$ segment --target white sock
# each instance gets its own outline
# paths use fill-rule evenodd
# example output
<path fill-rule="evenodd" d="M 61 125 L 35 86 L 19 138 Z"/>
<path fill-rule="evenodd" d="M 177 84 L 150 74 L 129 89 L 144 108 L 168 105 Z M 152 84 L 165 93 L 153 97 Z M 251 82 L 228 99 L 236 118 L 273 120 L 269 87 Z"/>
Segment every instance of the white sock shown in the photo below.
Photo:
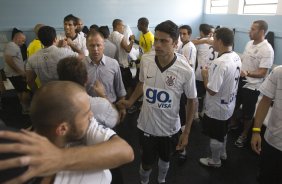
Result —
<path fill-rule="evenodd" d="M 142 163 L 140 166 L 139 172 L 140 176 L 141 184 L 148 184 L 149 183 L 149 179 L 152 169 L 148 170 L 144 170 L 142 166 Z"/>
<path fill-rule="evenodd" d="M 166 162 L 160 159 L 159 158 L 158 165 L 158 171 L 159 169 L 158 174 L 158 182 L 160 183 L 165 182 L 165 179 L 169 168 L 169 164 L 171 163 L 167 162 Z"/>
<path fill-rule="evenodd" d="M 184 148 L 185 149 L 180 152 L 179 153 L 179 154 L 184 155 L 186 155 L 186 149 Z"/>
<path fill-rule="evenodd" d="M 215 139 L 211 139 L 210 141 L 210 145 L 212 156 L 212 160 L 216 163 L 217 163 L 221 162 L 220 158 L 220 154 L 223 146 L 223 142 L 219 142 L 219 141 Z"/>

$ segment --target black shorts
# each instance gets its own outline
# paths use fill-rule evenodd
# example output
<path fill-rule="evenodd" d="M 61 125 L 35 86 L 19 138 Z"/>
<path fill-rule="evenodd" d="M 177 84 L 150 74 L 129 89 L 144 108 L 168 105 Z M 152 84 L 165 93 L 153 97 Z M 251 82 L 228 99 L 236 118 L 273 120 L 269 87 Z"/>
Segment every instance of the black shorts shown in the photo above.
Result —
<path fill-rule="evenodd" d="M 262 146 L 262 150 L 260 156 L 261 156 L 259 173 L 258 180 L 260 184 L 278 184 L 282 183 L 282 177 L 281 173 L 282 169 L 282 151 L 279 150 L 275 148 L 270 145 L 264 140 L 263 139 Z"/>
<path fill-rule="evenodd" d="M 252 90 L 247 88 L 243 88 L 243 86 L 247 83 L 242 80 L 245 78 L 240 78 L 239 84 L 238 87 L 238 92 L 236 98 L 236 103 L 235 110 L 238 110 L 242 104 L 242 107 L 243 119 L 248 120 L 252 120 L 256 107 L 257 100 L 260 93 L 258 90 Z"/>
<path fill-rule="evenodd" d="M 221 142 L 224 142 L 224 138 L 227 134 L 229 118 L 228 120 L 220 120 L 214 119 L 209 117 L 205 114 L 202 121 L 203 123 L 203 134 L 207 135 L 208 136 L 213 139 L 215 139 Z"/>
<path fill-rule="evenodd" d="M 134 86 L 134 82 L 132 76 L 132 74 L 129 67 L 127 68 L 120 67 L 122 78 L 123 84 L 124 82 L 125 89 L 127 89 Z"/>
<path fill-rule="evenodd" d="M 197 95 L 197 97 L 204 97 L 206 94 L 206 87 L 205 89 L 204 83 L 205 82 L 196 80 Z"/>
<path fill-rule="evenodd" d="M 165 137 L 153 136 L 151 135 L 146 133 L 139 129 L 139 139 L 142 153 L 141 154 L 142 163 L 145 165 L 153 165 L 157 159 L 158 155 L 161 160 L 162 160 L 169 163 L 171 155 L 175 152 L 176 145 L 177 145 L 180 134 L 180 132 L 177 133 L 171 136 L 163 136 Z"/>
<path fill-rule="evenodd" d="M 21 76 L 14 76 L 12 77 L 8 77 L 14 87 L 16 91 L 22 93 L 20 92 L 28 91 L 27 88 L 27 84 L 25 80 L 26 79 Z"/>

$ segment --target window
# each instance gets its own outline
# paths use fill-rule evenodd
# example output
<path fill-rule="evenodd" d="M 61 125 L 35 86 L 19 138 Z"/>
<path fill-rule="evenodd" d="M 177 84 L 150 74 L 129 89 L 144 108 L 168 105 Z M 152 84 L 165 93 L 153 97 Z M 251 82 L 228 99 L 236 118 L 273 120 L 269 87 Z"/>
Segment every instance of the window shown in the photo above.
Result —
<path fill-rule="evenodd" d="M 278 4 L 278 0 L 244 0 L 243 14 L 276 14 L 277 4 Z"/>
<path fill-rule="evenodd" d="M 210 13 L 219 14 L 223 14 L 227 13 L 228 7 L 228 0 L 210 0 Z"/>

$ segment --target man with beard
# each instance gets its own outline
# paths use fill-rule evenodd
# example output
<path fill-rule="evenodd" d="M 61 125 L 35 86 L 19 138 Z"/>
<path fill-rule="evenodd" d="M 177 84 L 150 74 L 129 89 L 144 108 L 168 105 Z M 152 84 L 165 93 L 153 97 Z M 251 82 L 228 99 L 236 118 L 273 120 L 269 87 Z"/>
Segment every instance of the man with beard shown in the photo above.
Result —
<path fill-rule="evenodd" d="M 6 131 L 0 131 L 0 138 L 10 139 L 19 142 L 16 144 L 0 144 L 0 151 L 4 153 L 10 152 L 22 154 L 24 155 L 8 160 L 0 161 L 0 169 L 28 166 L 28 170 L 20 176 L 12 179 L 14 183 L 22 183 L 36 176 L 41 178 L 37 178 L 43 183 L 53 183 L 57 184 L 72 183 L 85 183 L 110 184 L 111 180 L 111 175 L 108 169 L 124 164 L 133 160 L 133 152 L 130 146 L 123 140 L 116 135 L 114 131 L 98 124 L 94 118 L 90 107 L 89 98 L 83 87 L 72 82 L 66 81 L 54 81 L 47 84 L 40 88 L 34 96 L 31 106 L 31 119 L 36 133 L 25 131 L 18 133 Z"/>
<path fill-rule="evenodd" d="M 240 76 L 237 98 L 236 102 L 235 113 L 239 108 L 241 104 L 242 106 L 243 131 L 236 141 L 235 140 L 235 145 L 240 148 L 245 146 L 247 142 L 247 136 L 251 126 L 253 117 L 255 110 L 258 97 L 260 93 L 259 88 L 268 73 L 268 71 L 272 66 L 274 58 L 274 52 L 272 47 L 265 38 L 266 33 L 268 28 L 268 24 L 262 20 L 254 21 L 249 32 L 249 36 L 251 40 L 247 44 L 244 51 L 242 58 L 242 68 Z M 235 125 L 234 114 L 233 117 L 233 121 L 230 125 Z"/>

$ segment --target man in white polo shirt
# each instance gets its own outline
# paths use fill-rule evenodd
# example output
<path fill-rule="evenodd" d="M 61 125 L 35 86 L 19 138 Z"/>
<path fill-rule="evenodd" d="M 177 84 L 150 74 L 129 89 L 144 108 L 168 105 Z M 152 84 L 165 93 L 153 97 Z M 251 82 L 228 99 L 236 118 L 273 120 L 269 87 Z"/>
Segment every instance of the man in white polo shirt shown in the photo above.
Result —
<path fill-rule="evenodd" d="M 242 67 L 237 96 L 236 105 L 234 113 L 239 109 L 240 105 L 242 105 L 242 117 L 244 126 L 241 134 L 235 142 L 235 145 L 240 148 L 246 146 L 247 136 L 251 126 L 254 113 L 259 94 L 259 88 L 268 73 L 268 71 L 272 66 L 274 58 L 274 52 L 272 47 L 265 38 L 265 35 L 268 29 L 268 24 L 263 20 L 258 20 L 253 22 L 250 29 L 249 34 L 251 41 L 248 42 L 245 48 L 242 58 Z"/>
<path fill-rule="evenodd" d="M 180 54 L 184 55 L 191 67 L 195 70 L 196 61 L 197 51 L 195 45 L 190 40 L 190 38 L 192 34 L 192 30 L 190 26 L 188 25 L 181 25 L 179 29 L 181 42 L 182 42 L 178 51 Z"/>
<path fill-rule="evenodd" d="M 278 66 L 273 70 L 267 78 L 262 84 L 259 89 L 263 96 L 257 108 L 256 114 L 254 120 L 254 125 L 252 131 L 253 132 L 251 144 L 254 151 L 258 154 L 260 154 L 261 159 L 260 170 L 258 180 L 260 184 L 277 184 L 282 182 L 281 169 L 282 171 L 282 116 L 281 112 L 282 106 L 282 66 Z M 266 116 L 269 109 L 272 104 L 272 101 L 274 101 L 271 114 L 268 123 L 266 131 L 264 135 L 265 141 L 262 142 L 261 138 L 260 129 Z"/>

